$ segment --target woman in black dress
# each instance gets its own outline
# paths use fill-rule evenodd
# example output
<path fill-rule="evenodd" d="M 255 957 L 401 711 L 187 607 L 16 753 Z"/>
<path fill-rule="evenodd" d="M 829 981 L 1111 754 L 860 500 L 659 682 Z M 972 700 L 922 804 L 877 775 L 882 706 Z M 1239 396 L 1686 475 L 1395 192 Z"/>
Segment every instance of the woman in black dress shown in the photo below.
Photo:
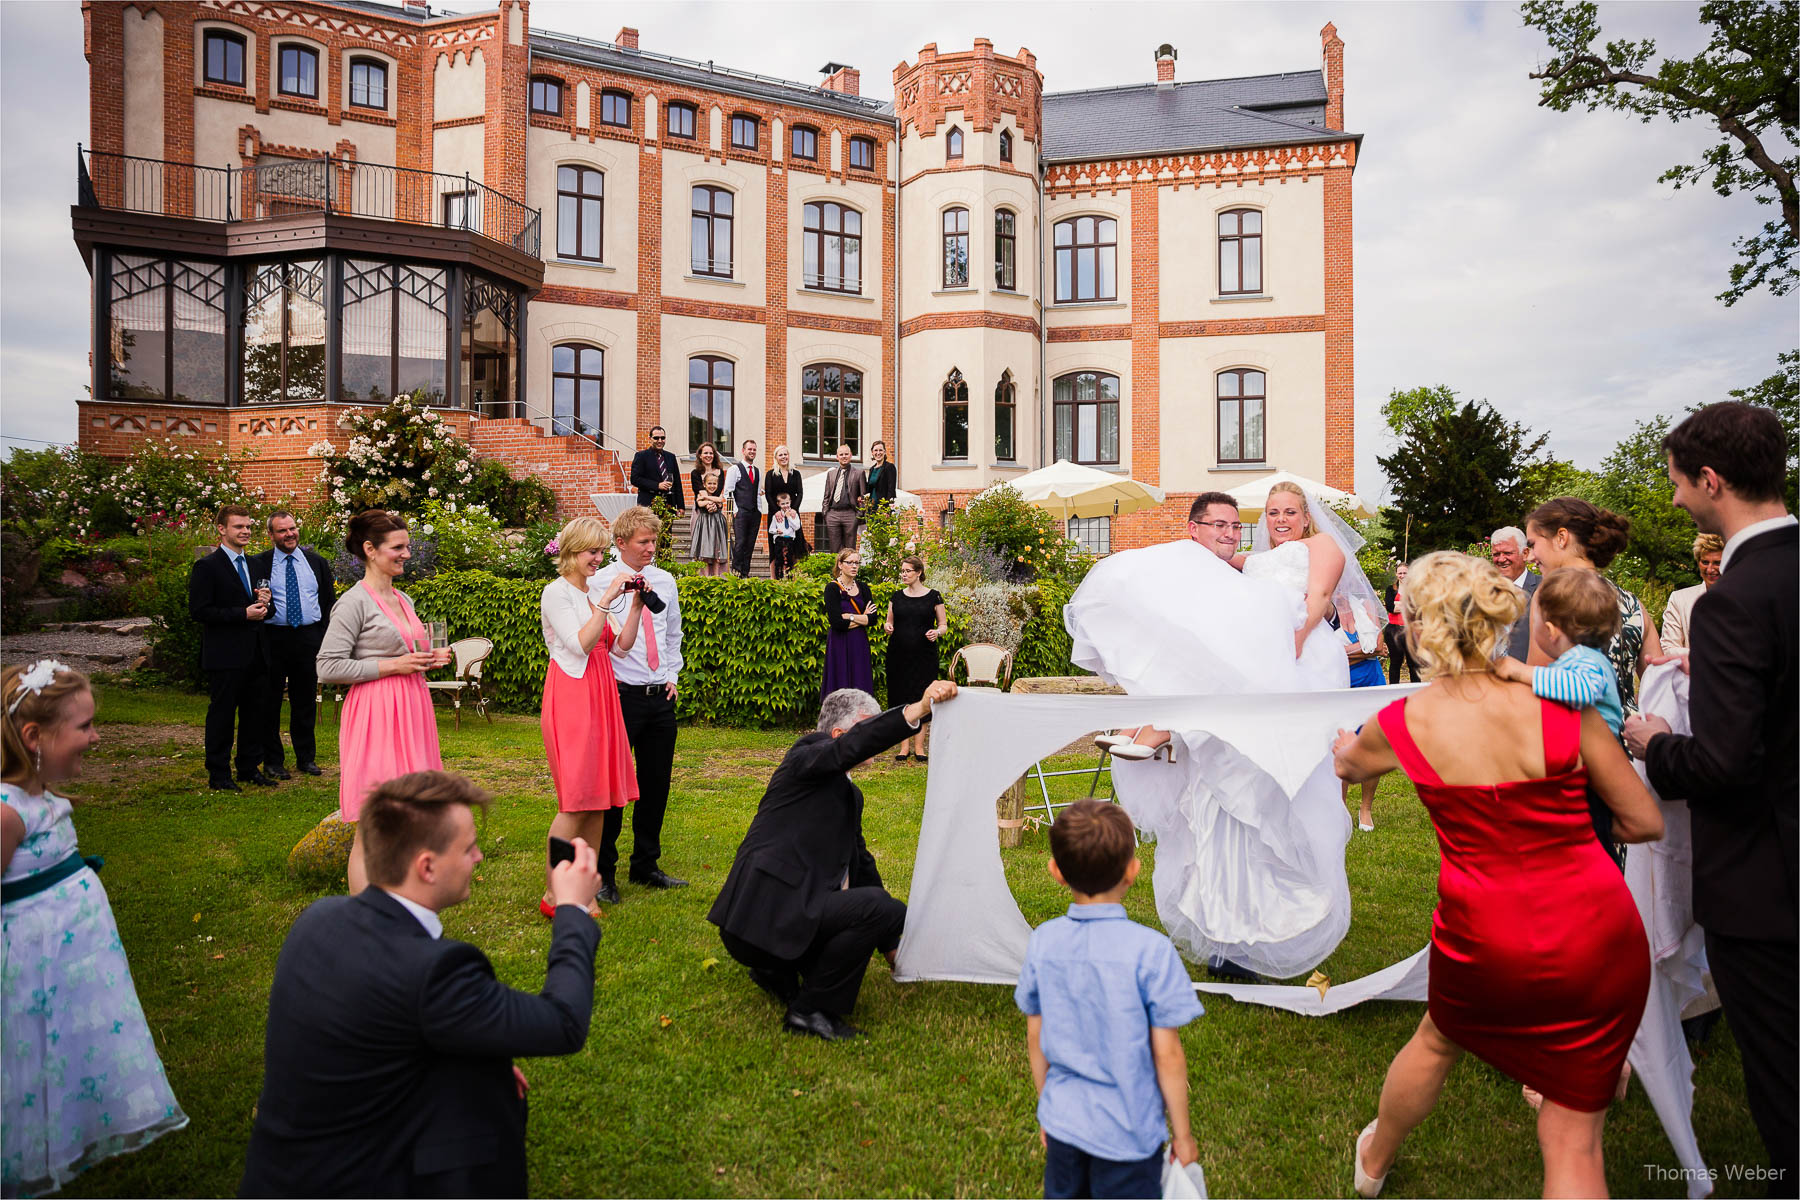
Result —
<path fill-rule="evenodd" d="M 928 684 L 940 677 L 937 641 L 948 632 L 945 607 L 940 594 L 924 585 L 925 566 L 919 556 L 906 556 L 898 570 L 902 589 L 892 594 L 884 627 L 887 634 L 887 684 L 889 708 L 919 701 Z M 915 749 L 919 761 L 929 761 L 926 752 L 926 727 L 922 724 L 917 733 L 901 742 L 894 761 L 904 761 Z"/>

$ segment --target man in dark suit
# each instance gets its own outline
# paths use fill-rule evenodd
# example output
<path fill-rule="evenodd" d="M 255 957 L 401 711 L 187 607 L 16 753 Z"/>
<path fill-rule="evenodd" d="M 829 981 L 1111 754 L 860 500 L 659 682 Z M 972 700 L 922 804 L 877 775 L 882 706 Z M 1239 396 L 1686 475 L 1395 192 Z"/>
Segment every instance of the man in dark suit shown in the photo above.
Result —
<path fill-rule="evenodd" d="M 1527 539 L 1520 529 L 1508 526 L 1495 530 L 1490 538 L 1491 560 L 1496 568 L 1525 595 L 1527 609 L 1511 627 L 1508 636 L 1507 655 L 1522 662 L 1527 661 L 1530 645 L 1530 629 L 1529 606 L 1541 577 L 1530 570 L 1526 564 L 1524 547 Z"/>
<path fill-rule="evenodd" d="M 265 772 L 280 780 L 291 778 L 285 767 L 280 731 L 281 700 L 285 687 L 290 705 L 290 734 L 298 771 L 315 777 L 322 773 L 316 762 L 316 660 L 336 596 L 329 563 L 309 547 L 300 547 L 298 522 L 291 513 L 281 509 L 270 516 L 266 524 L 273 548 L 250 559 L 252 578 L 269 580 L 272 610 L 264 622 L 268 672 L 264 709 L 265 721 L 261 737 Z"/>
<path fill-rule="evenodd" d="M 892 965 L 905 919 L 905 904 L 888 894 L 861 832 L 863 796 L 846 772 L 912 734 L 929 715 L 933 704 L 955 696 L 955 684 L 936 680 L 917 702 L 882 713 L 872 695 L 855 689 L 839 689 L 825 698 L 818 727 L 792 746 L 771 779 L 708 919 L 720 927 L 723 944 L 732 957 L 749 968 L 753 979 L 785 1006 L 784 1028 L 835 1042 L 860 1035 L 845 1019 L 854 1006 L 871 953 L 879 950 Z"/>
<path fill-rule="evenodd" d="M 486 955 L 471 945 L 443 937 L 439 913 L 467 898 L 473 869 L 482 861 L 472 808 L 486 806 L 489 795 L 461 776 L 426 770 L 379 784 L 362 807 L 359 825 L 370 883 L 362 893 L 316 900 L 293 924 L 278 958 L 269 1001 L 263 1081 L 240 1190 L 243 1196 L 525 1196 L 526 1083 L 511 1057 L 565 1055 L 581 1049 L 589 1029 L 599 928 L 585 910 L 599 883 L 595 850 L 576 839 L 576 859 L 549 870 L 549 889 L 556 903 L 544 990 L 535 996 L 499 984 Z"/>
<path fill-rule="evenodd" d="M 205 725 L 205 761 L 210 788 L 227 791 L 240 790 L 232 778 L 233 729 L 236 724 L 236 770 L 238 781 L 259 786 L 275 786 L 276 780 L 262 771 L 267 678 L 263 625 L 269 611 L 269 594 L 256 590 L 245 553 L 255 523 L 246 508 L 233 505 L 220 509 L 217 520 L 220 543 L 215 551 L 193 564 L 189 582 L 189 613 L 202 627 L 201 665 L 209 680 L 209 701 Z"/>
<path fill-rule="evenodd" d="M 836 452 L 837 465 L 827 472 L 821 502 L 826 549 L 833 552 L 856 546 L 856 530 L 867 489 L 867 482 L 863 471 L 853 464 L 853 453 L 848 445 L 840 445 Z"/>
<path fill-rule="evenodd" d="M 740 577 L 748 577 L 756 541 L 763 524 L 764 500 L 762 492 L 764 473 L 755 463 L 758 447 L 754 439 L 742 442 L 740 459 L 726 471 L 723 487 L 733 504 L 732 569 Z"/>
<path fill-rule="evenodd" d="M 1630 717 L 1625 726 L 1626 741 L 1663 798 L 1687 800 L 1692 816 L 1694 913 L 1706 933 L 1707 956 L 1726 1019 L 1741 1048 L 1747 1100 L 1776 1172 L 1769 1194 L 1792 1195 L 1800 1174 L 1797 1134 L 1800 1129 L 1800 1002 L 1800 844 L 1796 835 L 1800 803 L 1800 539 L 1782 498 L 1788 468 L 1786 439 L 1779 419 L 1769 409 L 1728 401 L 1706 407 L 1672 430 L 1663 440 L 1676 505 L 1689 511 L 1700 531 L 1726 537 L 1720 579 L 1694 605 L 1690 635 L 1690 736 L 1677 735 L 1658 717 Z"/>
<path fill-rule="evenodd" d="M 629 481 L 637 491 L 638 504 L 649 507 L 659 498 L 671 509 L 678 512 L 685 509 L 685 502 L 678 464 L 674 455 L 666 450 L 667 435 L 664 427 L 656 426 L 651 429 L 651 447 L 636 452 L 631 464 Z"/>

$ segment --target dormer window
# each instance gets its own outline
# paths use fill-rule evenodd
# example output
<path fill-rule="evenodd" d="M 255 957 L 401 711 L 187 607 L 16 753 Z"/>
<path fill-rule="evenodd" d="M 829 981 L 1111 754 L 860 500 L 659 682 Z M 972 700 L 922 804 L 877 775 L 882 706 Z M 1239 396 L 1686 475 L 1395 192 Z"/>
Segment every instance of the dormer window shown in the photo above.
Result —
<path fill-rule="evenodd" d="M 666 112 L 667 120 L 666 132 L 669 136 L 691 140 L 696 136 L 697 111 L 694 105 L 682 102 L 676 102 L 668 105 Z"/>
<path fill-rule="evenodd" d="M 946 159 L 961 159 L 964 153 L 963 148 L 964 139 L 962 131 L 957 126 L 952 126 L 946 136 Z"/>

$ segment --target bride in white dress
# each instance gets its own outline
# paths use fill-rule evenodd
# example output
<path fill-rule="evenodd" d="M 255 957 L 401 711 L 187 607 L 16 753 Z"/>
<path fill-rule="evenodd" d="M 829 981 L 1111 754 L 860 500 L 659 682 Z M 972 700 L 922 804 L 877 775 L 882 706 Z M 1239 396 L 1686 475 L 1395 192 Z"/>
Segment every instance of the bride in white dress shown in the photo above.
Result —
<path fill-rule="evenodd" d="M 1362 540 L 1325 507 L 1284 483 L 1271 492 L 1242 573 L 1191 540 L 1115 555 L 1095 567 L 1064 611 L 1075 662 L 1132 693 L 1173 695 L 1294 692 L 1348 687 L 1347 659 L 1326 617 L 1338 595 L 1375 597 L 1353 554 Z M 1278 979 L 1302 974 L 1330 954 L 1349 929 L 1350 903 L 1343 858 L 1351 827 L 1326 743 L 1318 747 L 1318 765 L 1291 798 L 1268 773 L 1227 743 L 1205 733 L 1176 731 L 1154 762 L 1115 758 L 1113 774 L 1120 799 L 1138 825 L 1158 840 L 1154 884 L 1159 917 L 1177 946 L 1193 961 L 1221 958 Z"/>

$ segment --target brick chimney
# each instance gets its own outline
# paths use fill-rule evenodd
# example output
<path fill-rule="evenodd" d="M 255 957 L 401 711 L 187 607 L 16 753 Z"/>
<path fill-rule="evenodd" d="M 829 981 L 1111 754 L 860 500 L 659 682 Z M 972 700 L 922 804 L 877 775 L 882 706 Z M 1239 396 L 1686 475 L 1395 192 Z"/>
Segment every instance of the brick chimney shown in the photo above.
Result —
<path fill-rule="evenodd" d="M 1327 93 L 1326 128 L 1340 130 L 1344 129 L 1344 88 L 1343 69 L 1344 43 L 1339 37 L 1334 24 L 1328 23 L 1321 29 L 1322 59 L 1322 73 Z"/>
<path fill-rule="evenodd" d="M 821 70 L 825 77 L 821 85 L 824 89 L 852 96 L 860 96 L 860 72 L 852 67 L 829 61 Z"/>
<path fill-rule="evenodd" d="M 614 43 L 618 48 L 635 51 L 639 49 L 639 31 L 632 27 L 622 27 L 615 37 Z"/>
<path fill-rule="evenodd" d="M 403 0 L 403 10 L 409 15 L 424 17 L 429 15 L 429 7 L 426 0 Z"/>
<path fill-rule="evenodd" d="M 1174 87 L 1177 52 L 1172 45 L 1165 43 L 1158 47 L 1155 53 L 1157 76 L 1157 86 L 1160 91 Z"/>

